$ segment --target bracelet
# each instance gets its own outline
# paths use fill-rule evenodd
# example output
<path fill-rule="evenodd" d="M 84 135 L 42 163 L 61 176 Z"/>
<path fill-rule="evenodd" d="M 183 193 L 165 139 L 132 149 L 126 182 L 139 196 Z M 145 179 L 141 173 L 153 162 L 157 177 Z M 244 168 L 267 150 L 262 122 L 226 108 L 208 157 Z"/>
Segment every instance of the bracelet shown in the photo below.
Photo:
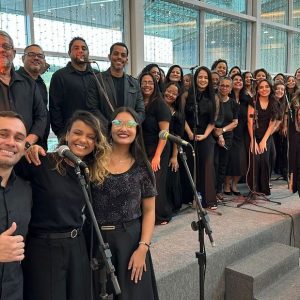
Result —
<path fill-rule="evenodd" d="M 151 245 L 151 241 L 149 244 L 144 241 L 140 241 L 139 244 L 140 246 L 141 244 L 147 246 L 148 248 L 149 249 Z"/>

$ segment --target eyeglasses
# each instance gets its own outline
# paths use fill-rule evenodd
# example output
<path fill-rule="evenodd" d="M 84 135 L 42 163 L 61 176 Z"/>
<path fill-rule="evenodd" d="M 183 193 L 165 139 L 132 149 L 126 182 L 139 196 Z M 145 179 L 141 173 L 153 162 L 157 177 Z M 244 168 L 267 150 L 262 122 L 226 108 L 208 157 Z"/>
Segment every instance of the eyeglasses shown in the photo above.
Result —
<path fill-rule="evenodd" d="M 137 126 L 139 124 L 133 120 L 130 120 L 126 122 L 116 119 L 115 118 L 112 122 L 112 123 L 115 127 L 120 128 L 121 128 L 124 124 L 126 128 L 133 128 Z"/>
<path fill-rule="evenodd" d="M 6 51 L 14 49 L 13 48 L 13 46 L 11 44 L 5 43 L 1 45 L 0 46 L 0 47 Z"/>
<path fill-rule="evenodd" d="M 141 84 L 143 86 L 149 85 L 152 86 L 154 85 L 154 82 L 152 81 L 142 81 Z"/>
<path fill-rule="evenodd" d="M 23 54 L 26 55 L 31 58 L 35 58 L 36 57 L 40 59 L 44 59 L 45 57 L 45 55 L 40 53 L 30 52 L 25 53 Z"/>
<path fill-rule="evenodd" d="M 218 86 L 221 88 L 227 88 L 228 89 L 232 87 L 229 85 L 222 85 L 224 84 Z"/>
<path fill-rule="evenodd" d="M 165 91 L 165 94 L 176 97 L 178 96 L 178 93 L 174 93 L 167 91 Z"/>

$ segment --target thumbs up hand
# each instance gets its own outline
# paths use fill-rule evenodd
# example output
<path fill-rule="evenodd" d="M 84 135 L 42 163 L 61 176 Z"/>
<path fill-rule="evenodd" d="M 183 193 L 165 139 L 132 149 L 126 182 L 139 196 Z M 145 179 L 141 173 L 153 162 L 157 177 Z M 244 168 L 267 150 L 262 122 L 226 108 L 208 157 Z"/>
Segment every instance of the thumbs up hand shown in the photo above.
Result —
<path fill-rule="evenodd" d="M 12 235 L 16 232 L 17 226 L 15 222 L 13 222 L 10 228 L 9 228 L 1 234 L 0 235 L 0 262 L 7 262 L 22 261 L 24 258 L 24 246 L 25 248 L 24 240 L 23 236 L 19 235 Z"/>

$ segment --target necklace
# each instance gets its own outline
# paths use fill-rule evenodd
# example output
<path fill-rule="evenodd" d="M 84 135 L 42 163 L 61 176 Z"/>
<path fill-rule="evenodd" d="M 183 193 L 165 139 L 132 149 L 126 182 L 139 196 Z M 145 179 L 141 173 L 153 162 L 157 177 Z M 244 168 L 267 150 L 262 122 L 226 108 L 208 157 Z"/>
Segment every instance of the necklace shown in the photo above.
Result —
<path fill-rule="evenodd" d="M 114 161 L 116 162 L 114 163 L 124 163 L 128 161 L 129 159 L 131 162 L 132 158 L 131 156 L 125 159 L 119 159 L 121 160 L 115 159 L 111 159 Z"/>

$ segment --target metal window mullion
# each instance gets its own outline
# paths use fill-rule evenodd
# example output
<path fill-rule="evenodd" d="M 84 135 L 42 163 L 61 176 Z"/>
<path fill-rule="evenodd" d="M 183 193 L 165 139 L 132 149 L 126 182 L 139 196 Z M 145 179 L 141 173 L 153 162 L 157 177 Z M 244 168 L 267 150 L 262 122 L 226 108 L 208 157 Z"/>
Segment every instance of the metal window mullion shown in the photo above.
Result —
<path fill-rule="evenodd" d="M 35 42 L 34 33 L 33 11 L 33 1 L 31 0 L 25 0 L 25 25 L 26 41 L 26 45 L 29 45 Z"/>

